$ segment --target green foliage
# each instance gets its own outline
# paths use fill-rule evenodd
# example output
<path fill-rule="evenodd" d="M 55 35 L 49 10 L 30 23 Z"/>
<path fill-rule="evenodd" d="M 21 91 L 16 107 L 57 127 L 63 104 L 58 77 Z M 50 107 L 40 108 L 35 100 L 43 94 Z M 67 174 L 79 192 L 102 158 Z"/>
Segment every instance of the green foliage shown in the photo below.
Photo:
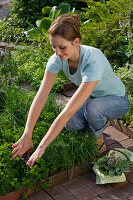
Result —
<path fill-rule="evenodd" d="M 133 64 L 129 65 L 128 62 L 124 68 L 120 68 L 116 71 L 115 72 L 117 76 L 121 79 L 124 84 L 126 88 L 126 91 L 129 92 L 127 93 L 133 97 L 133 88 L 132 90 L 133 86 Z"/>
<path fill-rule="evenodd" d="M 32 24 L 35 24 L 35 21 L 42 18 L 42 12 L 43 7 L 50 6 L 50 7 L 57 6 L 62 3 L 62 1 L 63 0 L 32 0 L 28 1 L 24 0 L 14 0 L 16 1 L 12 1 L 11 8 L 11 14 L 17 14 L 18 16 L 18 20 L 20 21 L 21 19 L 21 24 L 23 28 L 27 28 L 27 24 L 26 23 L 27 21 Z M 74 0 L 75 1 L 67 0 L 68 5 L 69 4 L 73 7 L 80 10 L 82 6 L 85 7 L 86 5 L 86 3 L 82 1 L 78 0 L 80 1 Z M 64 3 L 66 3 L 67 2 L 63 2 Z M 19 25 L 19 22 L 18 23 Z"/>
<path fill-rule="evenodd" d="M 27 41 L 27 39 L 24 33 L 24 29 L 22 25 L 21 26 L 21 21 L 22 20 L 18 19 L 18 14 L 13 14 L 8 17 L 3 19 L 2 21 L 1 19 L 0 26 L 0 40 L 3 41 L 9 42 L 12 41 L 18 43 L 16 42 Z"/>
<path fill-rule="evenodd" d="M 27 92 L 21 89 L 13 84 L 14 85 L 10 85 L 5 88 L 3 88 L 4 93 L 5 97 L 4 101 L 5 107 L 4 105 L 4 110 L 0 116 L 0 127 L 8 126 L 8 123 L 13 125 L 15 128 L 16 124 L 18 125 L 25 125 L 27 114 L 27 108 L 29 108 L 29 104 L 30 105 L 33 98 L 33 94 L 35 93 L 29 93 L 31 94 L 27 95 Z"/>
<path fill-rule="evenodd" d="M 46 15 L 47 13 L 48 15 L 48 17 L 44 17 L 40 20 L 37 20 L 36 22 L 36 26 L 38 27 L 34 27 L 34 26 L 30 24 L 33 28 L 27 31 L 25 31 L 26 37 L 27 35 L 28 40 L 32 41 L 36 42 L 35 41 L 40 43 L 40 45 L 44 45 L 42 44 L 48 40 L 47 38 L 47 34 L 46 34 L 51 24 L 54 20 L 56 18 L 61 14 L 64 14 L 70 12 L 68 13 L 72 13 L 74 10 L 70 11 L 71 7 L 70 4 L 64 2 L 64 3 L 59 4 L 59 7 L 55 6 L 50 9 L 50 7 L 45 7 L 42 9 L 42 13 Z"/>
<path fill-rule="evenodd" d="M 115 152 L 111 152 L 113 153 L 108 156 L 105 156 L 101 158 L 96 162 L 99 168 L 100 172 L 104 174 L 105 176 L 108 175 L 112 177 L 115 176 L 121 176 L 123 172 L 127 172 L 131 171 L 129 169 L 131 162 L 132 161 L 129 161 L 125 160 L 120 157 L 116 156 Z"/>
<path fill-rule="evenodd" d="M 128 96 L 130 103 L 130 108 L 127 114 L 123 117 L 122 117 L 120 121 L 122 122 L 120 123 L 129 127 L 129 128 L 133 128 L 133 96 L 132 98 L 129 94 Z"/>
<path fill-rule="evenodd" d="M 128 112 L 125 116 L 126 117 L 122 117 L 121 119 L 121 123 L 126 125 L 130 127 L 133 127 L 133 88 L 132 90 L 133 86 L 133 66 L 131 63 L 129 66 L 128 62 L 125 67 L 121 68 L 120 68 L 117 70 L 115 70 L 116 75 L 121 79 L 124 84 L 126 88 L 127 93 L 128 91 L 128 95 L 130 102 L 130 108 Z"/>
<path fill-rule="evenodd" d="M 31 92 L 27 93 L 27 91 L 23 90 L 13 85 L 7 90 L 11 89 L 10 94 L 13 93 L 11 97 L 7 95 L 9 105 L 6 104 L 4 115 L 0 113 L 0 143 L 1 141 L 0 150 L 0 195 L 4 195 L 8 192 L 21 189 L 23 185 L 27 188 L 36 188 L 36 184 L 37 180 L 41 180 L 48 177 L 49 173 L 50 174 L 57 169 L 62 171 L 68 168 L 72 168 L 75 163 L 83 167 L 88 168 L 88 158 L 95 160 L 98 152 L 97 147 L 95 141 L 89 133 L 84 131 L 76 133 L 74 132 L 70 132 L 65 129 L 64 128 L 56 139 L 49 145 L 41 159 L 38 159 L 32 169 L 28 168 L 23 161 L 16 157 L 13 161 L 10 160 L 11 154 L 11 150 L 8 145 L 10 145 L 18 140 L 22 134 L 24 130 L 24 125 L 27 114 L 31 103 L 35 94 Z M 37 123 L 34 131 L 33 138 L 34 148 L 31 150 L 33 151 L 37 148 L 38 144 L 47 132 L 52 123 L 60 112 L 62 108 L 56 104 L 56 101 L 54 95 L 50 95 L 46 102 L 46 104 L 43 109 Z M 50 183 L 48 182 L 42 181 L 41 188 L 46 188 Z M 14 114 L 18 118 L 21 114 L 21 120 L 24 123 L 20 123 L 14 116 Z M 12 118 L 16 121 L 15 126 L 12 120 Z M 9 90 L 5 93 L 9 95 Z M 84 137 L 87 133 L 89 137 Z M 15 113 L 17 110 L 17 115 Z M 9 112 L 7 113 L 7 109 Z M 10 118 L 8 117 L 10 114 Z"/>
<path fill-rule="evenodd" d="M 18 72 L 17 65 L 17 64 L 13 58 L 9 49 L 8 48 L 6 53 L 5 53 L 3 61 L 0 63 L 0 74 L 6 76 L 4 77 L 8 77 L 9 73 L 11 78 L 12 78 L 17 75 L 17 70 Z"/>
<path fill-rule="evenodd" d="M 34 29 L 36 24 L 34 23 L 38 20 L 41 20 L 44 16 L 45 13 L 46 17 L 50 10 L 54 5 L 55 9 L 62 1 L 63 0 L 52 0 L 48 1 L 44 0 L 38 1 L 40 0 L 32 0 L 28 1 L 24 0 L 16 0 L 11 2 L 11 7 L 9 15 L 4 19 L 0 21 L 0 40 L 8 42 L 12 41 L 15 42 L 28 42 L 25 34 L 25 30 L 31 29 L 31 25 L 32 23 L 34 27 Z M 71 4 L 72 7 L 76 7 L 77 9 L 83 7 L 80 5 L 86 6 L 86 3 L 79 0 L 78 4 L 77 5 L 77 0 L 72 2 L 69 0 L 66 2 L 70 4 Z M 35 28 L 34 32 L 35 33 L 38 31 Z M 67 3 L 65 2 L 64 2 L 65 4 Z M 61 8 L 64 9 L 64 8 L 65 7 Z M 44 8 L 45 6 L 45 10 Z"/>
<path fill-rule="evenodd" d="M 130 59 L 127 54 L 128 54 L 129 49 L 130 41 L 132 41 L 132 26 L 131 26 L 133 19 L 133 2 L 130 0 L 125 2 L 125 0 L 116 0 L 118 1 L 113 0 L 107 1 L 104 5 L 99 2 L 95 2 L 91 0 L 89 0 L 88 2 L 87 0 L 88 8 L 82 10 L 86 10 L 80 14 L 82 22 L 81 28 L 82 36 L 82 40 L 83 44 L 85 44 L 96 47 L 101 49 L 107 57 L 111 63 L 113 67 L 123 67 L 127 61 L 130 61 Z"/>
<path fill-rule="evenodd" d="M 15 62 L 17 63 L 18 73 L 18 83 L 21 84 L 26 83 L 31 85 L 33 89 L 37 90 L 38 89 L 40 85 L 44 75 L 45 69 L 48 59 L 53 53 L 52 48 L 51 50 L 50 46 L 46 46 L 45 49 L 38 47 L 28 46 L 30 47 L 26 47 L 18 48 L 16 49 L 16 53 L 14 57 Z M 66 82 L 67 82 L 68 79 L 67 78 L 63 72 L 59 72 L 56 79 L 55 83 L 52 89 L 52 93 L 53 92 L 57 91 L 62 88 L 62 84 Z"/>

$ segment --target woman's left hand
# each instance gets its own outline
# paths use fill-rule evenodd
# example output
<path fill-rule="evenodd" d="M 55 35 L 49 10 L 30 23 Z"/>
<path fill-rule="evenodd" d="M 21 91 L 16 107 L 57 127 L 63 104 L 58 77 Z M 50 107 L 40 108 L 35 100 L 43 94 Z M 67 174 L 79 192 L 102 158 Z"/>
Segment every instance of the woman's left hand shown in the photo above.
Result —
<path fill-rule="evenodd" d="M 31 168 L 32 168 L 32 167 L 38 158 L 41 158 L 45 151 L 46 150 L 41 149 L 43 148 L 38 147 L 36 150 L 30 157 L 26 164 L 28 166 Z"/>

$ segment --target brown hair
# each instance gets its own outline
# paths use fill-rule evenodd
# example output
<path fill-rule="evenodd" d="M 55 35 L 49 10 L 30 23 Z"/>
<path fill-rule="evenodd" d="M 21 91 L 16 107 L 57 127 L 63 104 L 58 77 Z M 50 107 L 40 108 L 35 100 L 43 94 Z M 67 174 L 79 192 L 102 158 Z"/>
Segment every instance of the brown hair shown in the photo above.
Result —
<path fill-rule="evenodd" d="M 63 37 L 64 38 L 69 41 L 73 41 L 75 38 L 79 38 L 81 41 L 80 26 L 80 19 L 78 15 L 74 14 L 63 14 L 65 15 L 61 15 L 56 19 L 54 21 L 51 25 L 47 33 L 48 33 L 48 36 L 54 36 L 59 35 Z"/>

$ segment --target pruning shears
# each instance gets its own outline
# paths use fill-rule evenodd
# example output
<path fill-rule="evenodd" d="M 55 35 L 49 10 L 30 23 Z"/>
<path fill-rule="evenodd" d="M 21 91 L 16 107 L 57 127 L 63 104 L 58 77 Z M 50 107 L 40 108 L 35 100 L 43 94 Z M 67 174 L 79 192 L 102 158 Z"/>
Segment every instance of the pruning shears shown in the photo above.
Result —
<path fill-rule="evenodd" d="M 31 154 L 31 150 L 29 149 L 27 152 L 20 157 L 19 156 L 20 160 L 21 160 L 26 163 L 27 163 L 27 162 L 29 159 Z M 12 148 L 12 145 L 7 146 L 10 148 Z"/>

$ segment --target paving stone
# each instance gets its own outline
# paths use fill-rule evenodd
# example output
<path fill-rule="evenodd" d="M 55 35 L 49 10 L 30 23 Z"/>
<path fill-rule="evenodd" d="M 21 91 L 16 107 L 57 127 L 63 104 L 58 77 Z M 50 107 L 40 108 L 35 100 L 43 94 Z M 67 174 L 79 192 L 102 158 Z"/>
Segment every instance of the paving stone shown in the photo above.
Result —
<path fill-rule="evenodd" d="M 126 176 L 126 177 L 129 182 L 133 184 L 133 170 L 132 168 L 131 172 L 127 173 Z"/>
<path fill-rule="evenodd" d="M 96 182 L 96 178 L 94 173 L 92 172 L 89 173 L 85 176 L 80 178 L 80 182 L 82 182 L 84 184 L 97 194 L 99 195 L 100 194 L 108 191 L 112 189 L 112 187 L 111 186 L 106 184 L 107 185 L 97 185 Z"/>
<path fill-rule="evenodd" d="M 74 179 L 69 182 L 71 183 L 67 182 L 63 184 L 72 194 L 73 194 L 80 200 L 88 200 L 90 198 L 91 200 L 91 198 L 96 196 L 97 194 L 88 187 L 82 182 L 81 183 L 81 179 Z"/>
<path fill-rule="evenodd" d="M 9 10 L 10 8 L 10 7 L 9 3 L 7 3 L 3 5 L 1 9 L 2 10 Z"/>
<path fill-rule="evenodd" d="M 93 198 L 90 199 L 93 200 L 103 200 L 99 197 L 97 196 Z M 90 200 L 89 198 L 88 200 Z"/>
<path fill-rule="evenodd" d="M 124 194 L 119 191 L 114 189 L 111 190 L 105 193 L 99 194 L 99 195 L 102 199 L 103 200 L 126 200 L 127 199 L 126 196 L 122 195 Z"/>
<path fill-rule="evenodd" d="M 133 152 L 133 146 L 131 146 L 127 148 L 129 150 Z"/>
<path fill-rule="evenodd" d="M 76 91 L 75 89 L 73 90 L 71 90 L 63 92 L 63 96 L 64 95 L 67 97 L 72 97 L 73 95 Z"/>
<path fill-rule="evenodd" d="M 51 196 L 57 196 L 63 194 L 67 194 L 65 193 L 69 194 L 69 192 L 66 188 L 66 186 L 65 188 L 62 184 L 58 184 L 58 185 L 51 187 L 50 187 L 46 189 L 47 193 L 51 194 Z"/>
<path fill-rule="evenodd" d="M 123 182 L 113 183 L 109 184 L 112 186 L 110 187 L 117 188 L 123 186 L 127 183 L 129 182 L 127 181 Z"/>
<path fill-rule="evenodd" d="M 68 195 L 64 194 L 60 196 L 55 197 L 54 200 L 79 200 L 78 197 L 77 199 L 75 195 L 74 197 L 74 195 L 70 193 L 71 194 L 66 194 Z"/>
<path fill-rule="evenodd" d="M 84 188 L 75 192 L 71 192 L 80 200 L 85 200 L 92 199 L 92 198 L 97 196 L 98 195 L 86 186 L 84 186 Z"/>
<path fill-rule="evenodd" d="M 40 192 L 39 192 L 35 194 L 30 196 L 29 199 L 30 200 L 45 200 L 43 199 L 47 200 L 51 200 L 54 199 L 50 197 L 46 192 L 42 191 Z"/>
<path fill-rule="evenodd" d="M 0 5 L 3 5 L 7 3 L 11 3 L 9 2 L 13 0 L 0 0 Z"/>
<path fill-rule="evenodd" d="M 119 190 L 122 194 L 123 192 L 123 196 L 124 195 L 127 197 L 133 196 L 133 184 L 129 183 L 124 184 L 126 185 L 121 186 L 118 188 L 116 189 Z"/>
<path fill-rule="evenodd" d="M 8 14 L 8 11 L 0 10 L 0 19 L 1 19 L 5 18 Z"/>
<path fill-rule="evenodd" d="M 85 188 L 87 186 L 85 184 L 80 181 L 80 180 L 76 178 L 77 179 L 73 179 L 62 184 L 63 186 L 67 188 L 70 192 L 74 193 Z"/>
<path fill-rule="evenodd" d="M 63 107 L 66 105 L 70 98 L 63 95 L 57 94 L 55 95 L 57 96 L 55 96 L 57 104 L 62 106 Z"/>
<path fill-rule="evenodd" d="M 75 198 L 77 197 L 75 196 L 68 190 L 67 189 L 66 187 L 65 187 L 61 184 L 58 185 L 54 187 L 51 187 L 46 190 L 49 195 L 56 200 L 75 200 L 73 199 L 77 200 L 79 198 Z"/>
<path fill-rule="evenodd" d="M 115 140 L 110 137 L 109 136 L 108 134 L 104 133 L 103 132 L 104 137 L 104 141 L 106 145 L 106 148 L 109 144 L 110 145 L 116 142 Z"/>
<path fill-rule="evenodd" d="M 130 138 L 128 136 L 122 133 L 116 129 L 112 126 L 108 126 L 104 131 L 104 133 L 107 133 L 111 138 L 112 139 L 113 139 L 119 142 L 120 141 Z"/>
<path fill-rule="evenodd" d="M 107 146 L 107 148 L 108 150 L 116 148 L 123 148 L 123 146 L 117 142 L 116 142 L 112 144 Z"/>
<path fill-rule="evenodd" d="M 130 138 L 119 142 L 124 148 L 128 148 L 133 146 L 133 139 Z"/>
<path fill-rule="evenodd" d="M 133 196 L 129 197 L 128 196 L 128 200 L 133 200 Z"/>

